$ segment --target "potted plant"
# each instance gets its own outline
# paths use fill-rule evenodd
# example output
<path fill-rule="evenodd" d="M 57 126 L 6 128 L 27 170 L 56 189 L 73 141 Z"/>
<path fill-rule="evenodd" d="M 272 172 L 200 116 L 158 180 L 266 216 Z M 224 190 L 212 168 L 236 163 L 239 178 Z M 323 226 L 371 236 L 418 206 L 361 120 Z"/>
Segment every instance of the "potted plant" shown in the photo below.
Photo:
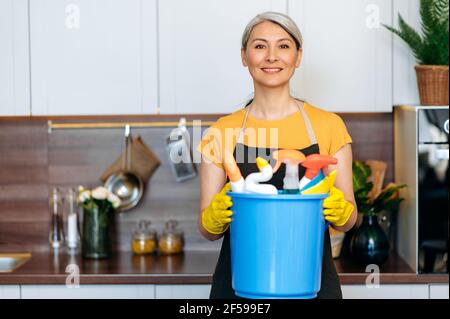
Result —
<path fill-rule="evenodd" d="M 78 202 L 83 211 L 82 244 L 82 258 L 97 259 L 109 258 L 112 254 L 112 236 L 114 229 L 114 219 L 115 213 L 121 202 L 119 198 L 104 187 L 98 187 L 92 190 L 85 189 L 81 185 L 79 188 Z"/>
<path fill-rule="evenodd" d="M 417 61 L 416 71 L 421 103 L 423 105 L 448 105 L 449 101 L 449 68 L 448 64 L 449 56 L 449 0 L 420 0 L 420 10 L 422 35 L 405 22 L 402 16 L 399 13 L 399 29 L 384 25 L 388 29 L 405 41 L 412 51 Z"/>
<path fill-rule="evenodd" d="M 378 195 L 371 199 L 368 194 L 372 191 L 373 183 L 368 180 L 372 173 L 370 166 L 363 162 L 359 161 L 353 161 L 353 182 L 355 198 L 359 213 L 361 213 L 363 218 L 362 223 L 355 231 L 351 240 L 350 247 L 350 255 L 363 265 L 374 264 L 380 265 L 386 261 L 389 255 L 390 248 L 389 241 L 386 234 L 378 222 L 378 214 L 383 211 L 390 211 L 394 213 L 398 212 L 399 206 L 403 199 L 399 197 L 399 190 L 407 185 L 397 185 L 393 183 L 388 184 Z"/>

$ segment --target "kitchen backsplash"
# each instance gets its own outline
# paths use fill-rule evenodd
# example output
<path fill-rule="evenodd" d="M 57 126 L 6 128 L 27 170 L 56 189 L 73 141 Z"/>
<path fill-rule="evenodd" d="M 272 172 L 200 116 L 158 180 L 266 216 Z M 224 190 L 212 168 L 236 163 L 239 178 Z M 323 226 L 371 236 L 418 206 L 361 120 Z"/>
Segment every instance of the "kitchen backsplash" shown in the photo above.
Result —
<path fill-rule="evenodd" d="M 55 130 L 49 135 L 47 121 L 50 119 L 56 122 L 72 122 L 177 121 L 182 117 L 207 121 L 215 121 L 221 115 L 181 116 L 153 116 L 61 118 L 0 118 L 0 250 L 47 250 L 50 215 L 48 208 L 48 195 L 54 185 L 64 190 L 81 185 L 88 187 L 100 185 L 100 177 L 107 168 L 122 152 L 124 141 L 124 130 L 118 129 Z M 179 227 L 184 230 L 186 242 L 186 250 L 216 250 L 220 248 L 220 242 L 210 242 L 204 239 L 197 230 L 197 217 L 199 209 L 199 177 L 180 183 L 175 181 L 166 152 L 165 140 L 172 128 L 132 128 L 132 135 L 140 135 L 142 139 L 161 160 L 161 164 L 148 183 L 143 197 L 139 205 L 131 211 L 118 215 L 118 236 L 116 240 L 116 249 L 129 250 L 132 230 L 140 219 L 150 220 L 154 229 L 161 234 L 165 222 L 170 219 L 179 220 Z M 394 164 L 393 132 L 392 113 L 375 113 L 365 114 L 346 113 L 341 114 L 353 139 L 353 149 L 354 159 L 364 160 L 371 159 L 383 160 L 389 164 L 385 182 L 393 181 Z"/>

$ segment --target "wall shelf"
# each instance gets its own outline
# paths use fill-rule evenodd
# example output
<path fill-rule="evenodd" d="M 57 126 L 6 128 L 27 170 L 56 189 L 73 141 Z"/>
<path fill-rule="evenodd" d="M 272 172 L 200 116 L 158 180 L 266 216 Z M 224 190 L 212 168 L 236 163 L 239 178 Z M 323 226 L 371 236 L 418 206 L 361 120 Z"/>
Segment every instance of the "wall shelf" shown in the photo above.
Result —
<path fill-rule="evenodd" d="M 173 127 L 177 127 L 183 121 L 177 122 L 172 121 L 170 122 L 107 122 L 85 123 L 55 123 L 52 121 L 48 121 L 48 133 L 52 133 L 53 130 L 82 129 L 125 129 L 127 125 L 131 128 L 150 128 Z M 202 121 L 199 120 L 195 121 L 185 122 L 185 127 L 192 127 L 196 126 L 199 127 L 210 126 L 215 122 L 209 121 Z"/>

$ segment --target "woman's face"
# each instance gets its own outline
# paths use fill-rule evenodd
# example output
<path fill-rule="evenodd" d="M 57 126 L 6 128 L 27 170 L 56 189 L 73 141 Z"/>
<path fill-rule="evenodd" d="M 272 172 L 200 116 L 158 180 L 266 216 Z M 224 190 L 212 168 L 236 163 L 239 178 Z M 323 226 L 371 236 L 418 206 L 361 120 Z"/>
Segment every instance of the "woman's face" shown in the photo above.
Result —
<path fill-rule="evenodd" d="M 276 87 L 284 85 L 289 82 L 295 71 L 295 69 L 299 67 L 303 50 L 297 50 L 295 41 L 283 28 L 276 24 L 265 20 L 254 28 L 249 39 L 246 50 L 241 50 L 242 61 L 244 66 L 248 67 L 249 71 L 255 82 L 263 86 L 270 87 Z"/>

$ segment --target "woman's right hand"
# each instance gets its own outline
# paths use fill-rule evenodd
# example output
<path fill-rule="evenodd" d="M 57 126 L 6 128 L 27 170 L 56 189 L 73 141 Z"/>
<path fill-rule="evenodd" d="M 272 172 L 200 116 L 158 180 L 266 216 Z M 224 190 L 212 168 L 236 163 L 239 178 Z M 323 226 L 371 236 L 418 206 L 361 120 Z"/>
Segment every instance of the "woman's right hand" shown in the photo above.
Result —
<path fill-rule="evenodd" d="M 202 211 L 202 220 L 201 220 L 203 228 L 210 233 L 216 235 L 220 235 L 224 233 L 228 228 L 231 222 L 231 218 L 234 213 L 229 209 L 232 205 L 232 200 L 230 196 L 225 194 L 231 190 L 230 183 L 227 183 L 218 194 L 214 195 L 214 196 L 209 206 Z"/>

